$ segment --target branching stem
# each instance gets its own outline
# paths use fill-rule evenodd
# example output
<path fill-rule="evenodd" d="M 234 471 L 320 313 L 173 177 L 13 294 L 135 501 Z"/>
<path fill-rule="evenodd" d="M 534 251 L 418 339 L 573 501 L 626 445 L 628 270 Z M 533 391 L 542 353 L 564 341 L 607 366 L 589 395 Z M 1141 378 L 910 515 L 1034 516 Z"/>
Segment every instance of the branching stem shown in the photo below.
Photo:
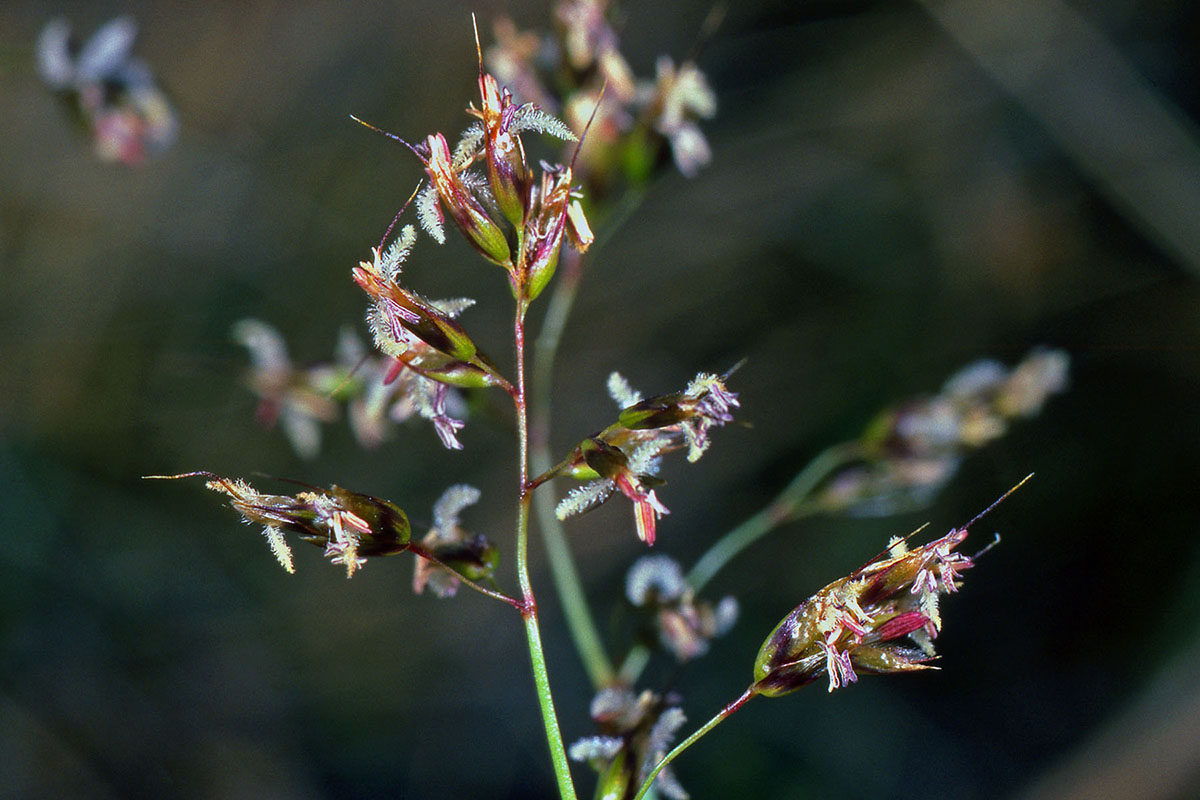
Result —
<path fill-rule="evenodd" d="M 518 578 L 522 594 L 522 613 L 531 660 L 534 681 L 561 800 L 575 800 L 576 796 L 564 744 L 557 720 L 539 628 L 536 602 L 529 576 L 528 551 L 530 498 L 528 450 L 529 438 L 526 397 L 524 353 L 525 348 L 524 303 L 519 300 L 514 318 L 514 338 L 517 360 L 517 390 L 514 401 L 518 423 L 519 445 L 519 498 L 517 520 L 517 564 Z"/>
<path fill-rule="evenodd" d="M 574 645 L 595 688 L 611 684 L 616 675 L 588 606 L 586 596 L 566 537 L 565 528 L 555 515 L 553 496 L 543 491 L 533 499 L 552 577 Z M 530 485 L 531 490 L 554 475 L 549 448 L 550 392 L 555 355 L 582 277 L 582 257 L 576 251 L 564 248 L 557 281 L 534 350 L 530 402 L 533 421 L 531 436 L 533 469 L 539 474 Z"/>
<path fill-rule="evenodd" d="M 430 552 L 419 545 L 410 544 L 407 549 L 416 556 L 426 559 L 453 574 L 459 581 L 478 592 L 494 599 L 499 600 L 522 612 L 525 606 L 523 601 L 505 594 L 497 590 L 487 588 L 467 578 L 447 565 Z"/>
<path fill-rule="evenodd" d="M 556 470 L 549 448 L 549 437 L 552 377 L 558 349 L 582 280 L 584 260 L 580 253 L 564 246 L 553 293 L 534 350 L 534 362 L 531 379 L 530 408 L 533 420 L 531 435 L 533 467 L 536 475 L 531 489 L 554 477 Z M 595 689 L 612 684 L 617 674 L 612 661 L 607 653 L 591 612 L 566 536 L 565 528 L 555 515 L 553 498 L 544 492 L 534 497 L 534 504 L 551 572 L 573 642 Z M 640 205 L 645 195 L 645 187 L 627 189 L 598 228 L 602 232 L 589 251 L 597 254 Z"/>

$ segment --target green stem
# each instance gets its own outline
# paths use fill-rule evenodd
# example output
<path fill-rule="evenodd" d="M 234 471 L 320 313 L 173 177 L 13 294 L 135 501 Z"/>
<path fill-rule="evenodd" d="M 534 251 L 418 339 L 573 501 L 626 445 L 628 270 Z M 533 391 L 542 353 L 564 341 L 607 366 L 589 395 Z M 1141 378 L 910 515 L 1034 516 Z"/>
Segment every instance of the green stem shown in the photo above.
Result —
<path fill-rule="evenodd" d="M 651 654 L 650 648 L 644 644 L 637 644 L 632 647 L 627 654 L 619 669 L 618 683 L 625 686 L 633 687 L 649 662 Z"/>
<path fill-rule="evenodd" d="M 528 445 L 529 435 L 527 419 L 524 354 L 524 303 L 519 300 L 514 322 L 514 338 L 517 356 L 517 390 L 514 400 L 518 422 L 519 441 L 520 487 L 517 521 L 517 572 L 523 599 L 522 614 L 524 621 L 534 680 L 548 744 L 561 800 L 577 800 L 566 751 L 558 724 L 538 622 L 537 605 L 529 576 L 528 557 L 530 495 L 528 480 L 529 472 Z"/>
<path fill-rule="evenodd" d="M 553 580 L 574 645 L 595 688 L 613 683 L 615 672 L 589 608 L 581 580 L 568 544 L 564 527 L 555 514 L 553 496 L 543 491 L 534 497 L 534 504 Z M 582 257 L 573 250 L 563 253 L 563 264 L 535 347 L 530 402 L 533 419 L 532 456 L 533 473 L 545 476 L 553 467 L 549 447 L 549 429 L 552 375 L 555 357 L 582 275 Z"/>
<path fill-rule="evenodd" d="M 810 515 L 820 510 L 808 502 L 812 493 L 824 479 L 841 466 L 857 457 L 857 443 L 835 445 L 820 453 L 764 508 L 726 534 L 708 549 L 687 575 L 687 583 L 697 592 L 712 579 L 725 565 L 745 549 L 771 531 L 785 523 Z"/>
<path fill-rule="evenodd" d="M 738 698 L 730 703 L 704 725 L 692 734 L 673 749 L 660 761 L 656 764 L 639 789 L 633 800 L 642 800 L 649 791 L 660 772 L 673 760 L 719 724 L 738 710 L 758 693 L 752 685 Z"/>

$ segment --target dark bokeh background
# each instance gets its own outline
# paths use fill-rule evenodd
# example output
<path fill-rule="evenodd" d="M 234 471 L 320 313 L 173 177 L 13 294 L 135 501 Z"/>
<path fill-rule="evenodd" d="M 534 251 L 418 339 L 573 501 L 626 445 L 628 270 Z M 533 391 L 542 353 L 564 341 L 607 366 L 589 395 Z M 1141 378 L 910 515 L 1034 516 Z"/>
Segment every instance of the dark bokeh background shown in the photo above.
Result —
<path fill-rule="evenodd" d="M 594 262 L 561 350 L 555 441 L 564 448 L 611 416 L 603 379 L 614 368 L 651 393 L 748 358 L 735 383 L 753 427 L 725 429 L 699 465 L 668 464 L 660 548 L 690 564 L 709 542 L 767 501 L 818 450 L 855 434 L 880 407 L 939 386 L 952 371 L 983 355 L 1014 362 L 1039 343 L 1073 354 L 1073 387 L 1036 418 L 974 456 L 929 510 L 884 520 L 819 519 L 792 525 L 743 555 L 714 585 L 742 598 L 740 625 L 677 682 L 696 724 L 746 687 L 758 643 L 793 605 L 927 519 L 938 532 L 966 520 L 1028 471 L 1039 476 L 978 529 L 1005 536 L 945 608 L 942 671 L 754 702 L 680 760 L 677 772 L 696 798 L 1194 797 L 1200 790 L 1200 547 L 1196 546 L 1200 363 L 1200 180 L 1198 12 L 1184 0 L 799 4 L 737 3 L 701 58 L 722 104 L 708 130 L 716 160 L 696 181 L 667 174 Z M 229 325 L 251 314 L 279 326 L 298 360 L 326 358 L 340 325 L 360 319 L 365 302 L 347 272 L 377 239 L 420 174 L 408 153 L 348 121 L 352 111 L 409 137 L 458 128 L 474 91 L 469 11 L 544 26 L 543 3 L 4 3 L 0 20 L 0 789 L 2 797 L 551 797 L 552 783 L 520 626 L 510 610 L 468 593 L 448 603 L 410 595 L 408 561 L 372 563 L 353 582 L 301 550 L 295 577 L 278 570 L 259 537 L 196 485 L 140 482 L 141 474 L 203 468 L 234 475 L 268 472 L 390 496 L 420 520 L 446 484 L 467 479 L 485 490 L 466 522 L 502 542 L 511 587 L 512 430 L 502 403 L 468 423 L 465 454 L 442 451 L 428 428 L 412 426 L 378 452 L 360 452 L 343 424 L 329 428 L 320 460 L 299 462 L 279 432 L 258 428 Z M 124 11 L 141 22 L 139 48 L 178 104 L 179 144 L 137 171 L 99 163 L 33 72 L 31 44 L 47 19 L 65 13 L 83 32 Z M 501 277 L 455 241 L 440 249 L 423 242 L 406 274 L 427 295 L 478 297 L 464 321 L 505 366 L 508 296 Z M 641 551 L 622 503 L 572 522 L 572 535 L 602 627 L 622 631 L 622 571 Z M 623 48 L 638 74 L 651 73 L 656 55 L 689 51 L 706 4 L 630 4 Z M 551 671 L 567 741 L 589 732 L 585 678 L 534 549 Z"/>

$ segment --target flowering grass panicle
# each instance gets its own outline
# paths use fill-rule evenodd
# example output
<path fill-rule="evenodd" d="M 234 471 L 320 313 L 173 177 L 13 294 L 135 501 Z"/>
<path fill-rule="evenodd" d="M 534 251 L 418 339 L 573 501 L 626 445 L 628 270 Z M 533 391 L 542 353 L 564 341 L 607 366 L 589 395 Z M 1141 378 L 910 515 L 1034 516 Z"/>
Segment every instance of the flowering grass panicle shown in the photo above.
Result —
<path fill-rule="evenodd" d="M 941 630 L 940 596 L 957 591 L 962 572 L 974 566 L 974 559 L 956 550 L 967 537 L 969 527 L 1025 482 L 1026 478 L 966 525 L 924 545 L 909 550 L 903 538 L 892 539 L 887 553 L 848 575 L 827 585 L 785 617 L 762 645 L 754 667 L 753 693 L 769 696 L 785 695 L 825 675 L 829 692 L 857 681 L 859 672 L 878 673 L 907 672 L 924 669 L 935 655 L 933 641 Z"/>
<path fill-rule="evenodd" d="M 658 500 L 653 488 L 662 482 L 655 477 L 662 455 L 686 446 L 690 463 L 698 460 L 709 445 L 708 430 L 733 421 L 731 409 L 739 405 L 736 395 L 724 386 L 728 376 L 719 377 L 701 372 L 683 392 L 642 399 L 619 373 L 612 373 L 608 382 L 609 392 L 617 403 L 624 406 L 615 423 L 580 443 L 568 457 L 543 478 L 565 475 L 589 482 L 570 491 L 556 508 L 559 520 L 589 510 L 601 503 L 618 490 L 634 504 L 636 526 L 639 539 L 652 546 L 656 540 L 657 520 L 670 511 Z"/>
<path fill-rule="evenodd" d="M 348 272 L 368 299 L 369 353 L 355 334 L 342 334 L 334 362 L 305 369 L 293 366 L 282 336 L 265 323 L 244 319 L 234 330 L 253 361 L 248 380 L 264 423 L 279 420 L 301 455 L 317 455 L 321 423 L 334 419 L 345 402 L 358 440 L 373 447 L 386 440 L 390 423 L 417 415 L 430 421 L 445 448 L 463 449 L 459 390 L 499 390 L 511 399 L 516 440 L 515 531 L 507 543 L 469 531 L 461 519 L 480 499 L 479 489 L 458 481 L 433 503 L 432 524 L 418 541 L 405 512 L 394 502 L 335 486 L 269 495 L 242 481 L 200 471 L 154 478 L 202 477 L 247 523 L 261 526 L 274 555 L 289 573 L 296 569 L 288 535 L 320 547 L 350 578 L 374 557 L 413 553 L 412 591 L 445 599 L 464 586 L 513 608 L 525 633 L 534 685 L 559 797 L 576 800 L 571 759 L 597 770 L 596 798 L 639 800 L 652 791 L 672 800 L 688 797 L 668 764 L 756 695 L 781 696 L 824 677 L 830 691 L 856 682 L 860 674 L 928 670 L 942 625 L 940 598 L 955 591 L 975 559 L 958 551 L 972 522 L 911 550 L 906 539 L 894 539 L 885 553 L 816 592 L 781 621 L 760 648 L 749 688 L 676 746 L 685 719 L 682 697 L 671 691 L 635 690 L 655 649 L 669 654 L 673 674 L 718 645 L 739 614 L 736 599 L 702 600 L 701 589 L 736 555 L 767 532 L 813 511 L 889 513 L 928 495 L 947 481 L 966 452 L 1002 434 L 1012 420 L 1037 414 L 1049 396 L 1065 389 L 1068 359 L 1059 351 L 1035 351 L 1014 369 L 982 361 L 955 375 L 935 397 L 915 400 L 883 415 L 860 439 L 818 455 L 772 503 L 714 542 L 690 571 L 666 555 L 644 556 L 626 573 L 625 594 L 639 627 L 623 661 L 613 661 L 595 623 L 561 522 L 620 493 L 633 505 L 632 529 L 647 546 L 654 545 L 667 508 L 659 498 L 661 460 L 680 451 L 694 464 L 711 448 L 715 429 L 731 426 L 742 401 L 729 387 L 731 374 L 701 372 L 680 391 L 646 397 L 613 371 L 606 386 L 618 409 L 611 425 L 567 440 L 577 442 L 556 465 L 548 450 L 550 365 L 594 238 L 589 218 L 604 219 L 625 196 L 634 198 L 658 167 L 670 164 L 691 176 L 712 157 L 697 121 L 715 114 L 716 97 L 694 62 L 660 58 L 654 80 L 638 80 L 622 54 L 607 0 L 562 0 L 555 4 L 555 46 L 502 20 L 486 61 L 476 32 L 479 101 L 465 107 L 471 120 L 458 137 L 435 130 L 409 142 L 380 130 L 415 155 L 424 177 L 371 254 Z M 438 243 L 459 234 L 479 259 L 502 268 L 512 294 L 512 368 L 500 369 L 458 319 L 472 299 L 427 300 L 402 272 L 416 251 L 418 228 Z M 549 563 L 568 624 L 596 693 L 590 711 L 597 733 L 565 747 L 547 665 L 529 552 L 535 495 Z M 527 311 L 553 286 L 532 386 L 527 386 Z M 535 135 L 560 142 L 564 163 L 534 159 Z M 501 549 L 512 554 L 516 592 L 504 593 L 498 571 Z M 554 505 L 544 485 L 557 477 L 581 482 Z M 411 203 L 417 219 L 388 240 Z M 630 526 L 628 521 L 612 530 L 615 548 Z"/>

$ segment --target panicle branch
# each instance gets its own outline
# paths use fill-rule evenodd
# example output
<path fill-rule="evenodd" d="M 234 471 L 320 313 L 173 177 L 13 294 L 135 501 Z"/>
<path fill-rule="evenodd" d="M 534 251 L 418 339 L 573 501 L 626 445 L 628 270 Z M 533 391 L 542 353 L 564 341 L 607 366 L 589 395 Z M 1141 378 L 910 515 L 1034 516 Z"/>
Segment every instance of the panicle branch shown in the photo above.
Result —
<path fill-rule="evenodd" d="M 549 472 L 534 479 L 533 484 L 537 485 L 559 474 L 589 482 L 571 491 L 558 505 L 555 513 L 560 519 L 589 510 L 619 491 L 634 504 L 636 526 L 639 539 L 652 546 L 655 540 L 657 519 L 670 512 L 658 499 L 653 488 L 663 482 L 656 475 L 662 454 L 687 447 L 689 463 L 698 460 L 709 446 L 709 431 L 733 421 L 732 409 L 739 406 L 737 395 L 726 388 L 727 374 L 721 377 L 702 372 L 681 392 L 642 399 L 617 372 L 609 376 L 608 387 L 613 399 L 623 407 L 616 423 L 581 442 L 567 458 Z"/>

